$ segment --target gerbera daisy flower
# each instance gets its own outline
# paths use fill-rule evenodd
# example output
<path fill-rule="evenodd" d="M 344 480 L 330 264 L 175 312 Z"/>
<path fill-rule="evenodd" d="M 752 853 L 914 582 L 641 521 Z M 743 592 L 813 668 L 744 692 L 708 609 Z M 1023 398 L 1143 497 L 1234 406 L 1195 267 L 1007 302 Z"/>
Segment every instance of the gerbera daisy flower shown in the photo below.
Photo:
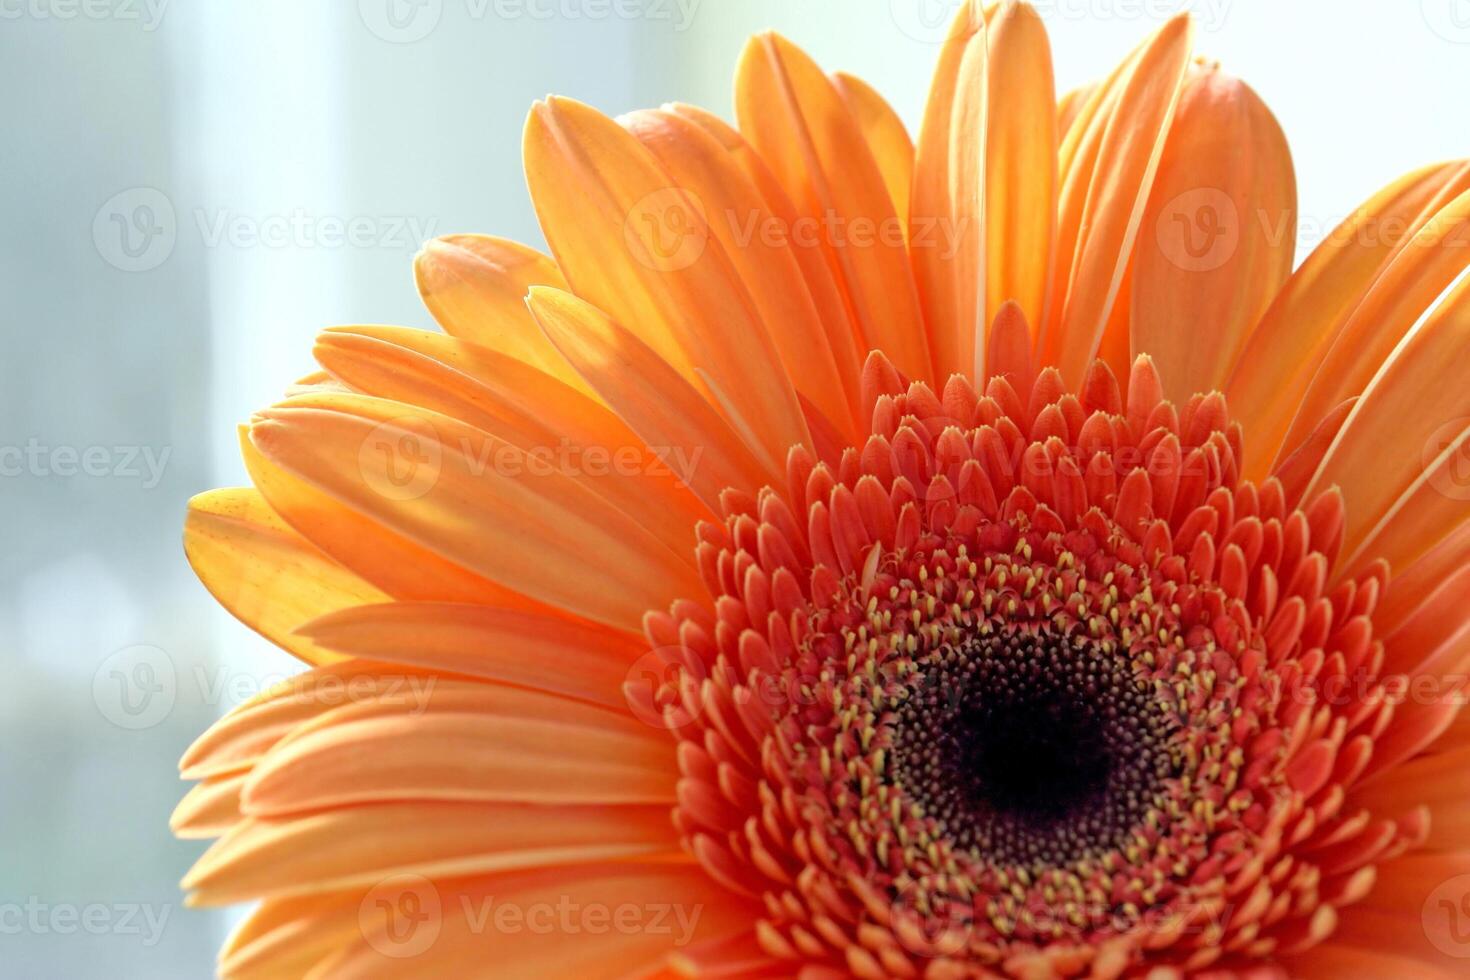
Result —
<path fill-rule="evenodd" d="M 537 103 L 524 130 L 525 172 L 550 252 L 471 234 L 431 241 L 415 261 L 418 287 L 444 333 L 364 325 L 327 330 L 314 349 L 321 368 L 241 430 L 252 488 L 208 492 L 191 503 L 185 542 L 193 567 L 223 605 L 310 668 L 224 717 L 183 758 L 194 787 L 173 818 L 180 835 L 220 837 L 184 880 L 195 904 L 259 901 L 221 954 L 226 976 L 902 977 L 1459 976 L 1470 948 L 1460 916 L 1470 892 L 1470 728 L 1458 717 L 1470 647 L 1466 443 L 1470 164 L 1437 164 L 1406 176 L 1370 199 L 1293 273 L 1294 171 L 1282 131 L 1251 88 L 1192 55 L 1189 20 L 1170 20 L 1097 85 L 1056 98 L 1047 37 L 1033 9 L 1013 2 L 964 8 L 947 36 L 916 142 L 877 93 L 772 34 L 752 39 L 736 71 L 736 126 L 685 104 L 610 118 L 566 98 Z"/>

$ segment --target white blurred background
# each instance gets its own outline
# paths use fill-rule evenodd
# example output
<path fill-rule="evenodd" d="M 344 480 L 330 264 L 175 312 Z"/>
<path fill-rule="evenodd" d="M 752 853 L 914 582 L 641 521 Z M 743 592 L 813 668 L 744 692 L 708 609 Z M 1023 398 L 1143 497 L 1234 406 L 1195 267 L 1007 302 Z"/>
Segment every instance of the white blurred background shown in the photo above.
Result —
<path fill-rule="evenodd" d="M 185 501 L 199 490 L 242 482 L 233 426 L 311 367 L 308 348 L 319 327 L 351 321 L 431 325 L 412 288 L 410 260 L 422 238 L 459 231 L 493 232 L 541 244 L 518 167 L 520 128 L 530 102 L 552 91 L 616 112 L 678 98 L 729 114 L 731 69 L 746 35 L 771 26 L 806 46 L 825 66 L 866 76 L 916 128 L 933 56 L 955 3 L 941 0 L 83 0 L 0 0 L 0 373 L 0 975 L 22 977 L 196 977 L 207 975 L 230 915 L 182 909 L 175 884 L 202 845 L 172 841 L 166 819 L 182 790 L 174 761 L 210 719 L 295 668 L 216 607 L 188 571 L 178 542 Z M 1311 244 L 1381 184 L 1417 165 L 1470 152 L 1470 0 L 1038 0 L 1052 33 L 1061 89 L 1098 77 L 1169 13 L 1196 10 L 1202 51 L 1249 80 L 1275 109 L 1296 150 L 1304 243 Z"/>

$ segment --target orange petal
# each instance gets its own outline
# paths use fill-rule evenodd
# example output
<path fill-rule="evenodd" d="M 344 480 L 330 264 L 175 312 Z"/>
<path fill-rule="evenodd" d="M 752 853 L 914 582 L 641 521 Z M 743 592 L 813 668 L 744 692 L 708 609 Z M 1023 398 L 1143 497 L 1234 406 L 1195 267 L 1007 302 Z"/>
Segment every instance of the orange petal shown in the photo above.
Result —
<path fill-rule="evenodd" d="M 1078 383 L 1098 348 L 1125 274 L 1184 82 L 1194 30 L 1187 15 L 1171 20 L 1143 44 L 1083 109 L 1061 149 L 1061 184 L 1050 296 L 1040 340 L 1041 361 L 1058 365 L 1069 385 Z"/>
<path fill-rule="evenodd" d="M 319 393 L 325 391 L 344 392 L 350 390 L 325 371 L 317 370 L 306 375 L 296 381 L 286 389 L 286 397 L 293 397 L 298 394 Z"/>
<path fill-rule="evenodd" d="M 391 603 L 357 607 L 314 620 L 296 630 L 327 650 L 382 663 L 405 663 L 429 669 L 526 686 L 621 708 L 627 707 L 622 688 L 632 664 L 648 650 L 645 642 L 631 634 L 527 611 L 443 603 Z"/>
<path fill-rule="evenodd" d="M 1470 551 L 1466 540 L 1467 462 L 1470 458 L 1470 420 L 1464 420 L 1464 428 L 1443 427 L 1424 445 L 1425 461 L 1421 473 L 1364 535 L 1342 568 L 1357 569 L 1376 560 L 1384 561 L 1396 574 L 1424 560 L 1437 567 L 1463 562 Z M 1404 588 L 1396 578 L 1395 588 Z"/>
<path fill-rule="evenodd" d="M 281 819 L 248 818 L 214 844 L 192 868 L 182 883 L 194 905 L 218 905 L 264 897 L 280 897 L 371 886 L 394 874 L 453 877 L 519 869 L 623 859 L 677 851 L 678 843 L 665 807 L 640 806 L 622 807 L 531 806 L 514 804 L 414 803 L 352 807 Z"/>
<path fill-rule="evenodd" d="M 1182 405 L 1192 394 L 1217 390 L 1225 384 L 1246 338 L 1289 276 L 1295 252 L 1296 185 L 1290 152 L 1281 129 L 1267 107 L 1247 85 L 1212 67 L 1193 71 L 1186 82 L 1138 239 L 1131 316 L 1132 354 L 1150 353 L 1158 364 L 1167 397 Z"/>
<path fill-rule="evenodd" d="M 680 470 L 688 475 L 690 488 L 712 508 L 719 509 L 720 493 L 729 486 L 753 492 L 764 484 L 779 482 L 780 462 L 758 451 L 764 448 L 752 434 L 737 434 L 710 404 L 647 345 L 597 309 L 574 296 L 549 289 L 533 290 L 529 305 L 553 343 L 625 422 L 649 444 L 670 448 L 670 452 L 689 463 Z"/>
<path fill-rule="evenodd" d="M 710 234 L 706 205 L 675 186 L 658 162 L 630 133 L 586 105 L 555 97 L 537 105 L 528 119 L 523 143 L 527 178 L 542 228 L 573 291 L 631 328 L 692 382 L 727 394 L 726 410 L 759 435 L 770 452 L 780 454 L 809 438 L 799 403 L 771 340 L 722 245 Z"/>
<path fill-rule="evenodd" d="M 258 762 L 244 790 L 241 809 L 249 815 L 268 816 L 377 801 L 414 800 L 610 804 L 671 803 L 677 774 L 672 744 L 665 731 L 640 723 L 628 711 L 617 712 L 545 692 L 440 678 L 420 703 L 406 699 L 350 702 L 296 730 Z"/>
<path fill-rule="evenodd" d="M 295 399 L 262 413 L 251 429 L 251 440 L 264 456 L 354 509 L 453 562 L 543 602 L 610 625 L 637 628 L 643 612 L 700 588 L 687 556 L 670 551 L 632 519 L 570 477 L 494 437 L 458 421 L 414 406 L 357 395 L 323 395 Z"/>
<path fill-rule="evenodd" d="M 281 648 L 310 663 L 319 664 L 339 659 L 305 638 L 292 635 L 291 630 L 303 622 L 344 607 L 382 601 L 387 596 L 323 554 L 284 523 L 254 489 L 221 489 L 199 495 L 190 500 L 184 535 L 185 552 L 192 568 L 212 595 L 236 618 Z"/>
<path fill-rule="evenodd" d="M 1391 977 L 1395 980 L 1455 980 L 1462 975 L 1449 964 L 1442 968 L 1418 960 L 1384 943 L 1384 937 L 1376 930 L 1370 930 L 1366 948 L 1347 939 L 1357 922 L 1361 928 L 1365 916 L 1349 913 L 1336 931 L 1332 940 L 1315 947 L 1298 957 L 1288 959 L 1292 976 L 1308 980 L 1374 980 Z M 1422 922 L 1416 912 L 1401 923 L 1402 932 L 1395 933 L 1400 939 L 1417 927 L 1422 937 Z"/>
<path fill-rule="evenodd" d="M 817 308 L 850 405 L 856 410 L 860 403 L 857 380 L 865 350 L 859 350 L 859 327 L 849 299 L 836 278 L 837 258 L 826 235 L 791 236 L 791 252 L 802 271 L 808 292 Z M 699 107 L 676 103 L 664 108 L 695 122 L 716 138 L 761 193 L 763 199 L 782 229 L 801 228 L 801 217 L 790 197 L 765 162 L 738 131 L 715 115 Z"/>
<path fill-rule="evenodd" d="M 804 52 L 780 36 L 769 33 L 752 39 L 742 53 L 736 76 L 736 112 L 741 131 L 763 157 L 818 234 L 833 236 L 840 281 L 845 285 L 867 346 L 884 350 L 901 370 L 916 379 L 927 378 L 931 370 L 914 285 L 909 272 L 902 226 L 890 198 L 882 174 L 857 123 L 830 80 Z"/>
<path fill-rule="evenodd" d="M 192 780 L 220 777 L 247 770 L 286 735 L 307 722 L 349 702 L 382 698 L 398 699 L 410 704 L 422 703 L 438 679 L 409 667 L 388 671 L 383 666 L 354 660 L 343 660 L 333 664 L 308 670 L 276 685 L 235 708 L 208 728 L 187 750 L 180 762 L 181 777 Z"/>
<path fill-rule="evenodd" d="M 980 293 L 987 280 L 981 252 L 984 246 L 981 183 L 986 159 L 976 150 L 983 145 L 988 82 L 985 21 L 979 2 L 967 2 L 959 9 L 940 52 L 916 146 L 914 183 L 908 217 L 912 273 L 920 299 L 937 378 L 960 372 L 968 376 L 976 370 L 977 337 L 985 325 L 976 326 L 982 303 Z M 966 173 L 955 173 L 956 165 L 965 167 Z"/>
<path fill-rule="evenodd" d="M 1064 141 L 1081 114 L 1083 108 L 1099 89 L 1097 83 L 1090 83 L 1068 91 L 1058 100 L 1057 115 L 1057 132 Z"/>
<path fill-rule="evenodd" d="M 1383 675 L 1403 673 L 1411 677 L 1429 676 L 1442 677 L 1456 673 L 1462 668 L 1461 661 L 1470 645 L 1470 623 L 1463 614 L 1470 597 L 1470 566 L 1455 572 L 1435 588 L 1420 597 L 1409 620 L 1382 634 L 1384 647 Z"/>
<path fill-rule="evenodd" d="M 1461 921 L 1451 913 L 1464 894 L 1452 884 L 1470 869 L 1470 854 L 1458 849 L 1436 853 L 1417 853 L 1385 862 L 1379 867 L 1375 886 L 1360 904 L 1343 910 L 1339 928 L 1325 944 L 1285 963 L 1293 975 L 1320 978 L 1390 977 L 1411 980 L 1447 980 L 1464 977 L 1464 958 L 1448 954 L 1463 951 L 1463 944 L 1455 938 Z"/>
<path fill-rule="evenodd" d="M 1235 416 L 1241 420 L 1246 432 L 1247 476 L 1260 480 L 1287 446 L 1282 445 L 1305 392 L 1331 343 L 1389 260 L 1400 252 L 1448 194 L 1451 198 L 1470 182 L 1470 164 L 1459 162 L 1425 168 L 1399 179 L 1363 204 L 1319 245 L 1291 278 L 1248 339 L 1225 391 Z"/>
<path fill-rule="evenodd" d="M 1453 475 L 1425 465 L 1448 452 L 1451 465 L 1462 465 L 1460 443 L 1470 431 L 1470 391 L 1465 384 L 1465 352 L 1470 344 L 1470 280 L 1465 281 L 1398 345 L 1390 360 L 1372 377 L 1327 452 L 1307 492 L 1334 485 L 1341 485 L 1348 505 L 1343 550 L 1351 556 L 1367 536 L 1392 536 L 1391 522 L 1420 488 L 1427 484 L 1444 498 L 1442 506 L 1421 498 L 1420 511 L 1427 507 L 1443 520 L 1442 528 L 1452 527 L 1467 514 L 1464 487 L 1453 482 Z"/>
<path fill-rule="evenodd" d="M 830 77 L 865 138 L 881 173 L 897 216 L 908 215 L 914 164 L 914 146 L 905 126 L 897 113 L 879 92 L 862 79 L 844 72 L 834 72 Z"/>
<path fill-rule="evenodd" d="M 937 376 L 957 372 L 969 377 L 985 376 L 984 347 L 986 296 L 990 262 L 990 239 L 986 227 L 988 154 L 981 151 L 986 145 L 990 98 L 988 34 L 980 30 L 965 49 L 955 80 L 956 95 L 950 120 L 947 170 L 949 212 L 925 241 L 924 215 L 913 222 L 913 251 L 941 249 L 941 256 L 952 264 L 951 274 L 957 286 L 952 337 L 931 336 Z M 945 254 L 942 243 L 952 239 L 954 243 L 952 256 Z M 955 359 L 952 365 L 947 362 L 947 354 Z"/>
<path fill-rule="evenodd" d="M 427 331 L 390 327 L 347 327 L 321 333 L 314 351 L 318 361 L 359 392 L 415 405 L 459 419 L 547 462 L 631 517 L 673 551 L 687 551 L 695 523 L 714 516 L 684 487 L 664 460 L 602 404 L 533 367 L 508 356 Z"/>
<path fill-rule="evenodd" d="M 484 235 L 463 234 L 440 237 L 425 243 L 414 262 L 415 279 L 424 304 L 448 334 L 470 340 L 533 365 L 567 383 L 580 388 L 580 380 L 547 344 L 524 307 L 524 297 L 533 284 L 565 288 L 566 282 L 553 260 L 533 249 L 512 241 Z"/>
<path fill-rule="evenodd" d="M 1338 332 L 1306 390 L 1284 443 L 1290 448 L 1306 437 L 1318 418 L 1339 401 L 1360 393 L 1417 322 L 1470 265 L 1470 190 L 1466 190 L 1433 216 L 1392 259 Z"/>
<path fill-rule="evenodd" d="M 228 980 L 277 980 L 281 977 L 303 977 L 311 975 L 311 969 L 329 955 L 361 937 L 360 909 L 368 890 L 360 889 L 355 891 L 266 900 L 259 904 L 230 936 L 220 953 L 219 973 Z"/>
<path fill-rule="evenodd" d="M 443 911 L 421 953 L 402 932 L 402 922 L 380 913 L 357 943 L 321 965 L 321 976 L 395 979 L 409 973 L 426 976 L 567 977 L 608 980 L 651 976 L 672 953 L 693 943 L 749 930 L 756 909 L 733 896 L 693 865 L 613 864 L 504 874 L 465 882 L 435 881 L 435 905 Z M 516 917 L 496 916 L 508 908 Z M 629 925 L 609 927 L 622 920 Z"/>
<path fill-rule="evenodd" d="M 1272 476 L 1280 481 L 1285 498 L 1289 506 L 1295 506 L 1301 501 L 1310 481 L 1316 473 L 1324 457 L 1357 402 L 1355 398 L 1342 403 L 1324 418 L 1310 438 L 1274 469 Z"/>
<path fill-rule="evenodd" d="M 766 207 L 760 193 L 715 136 L 693 121 L 666 110 L 645 110 L 624 116 L 619 121 L 655 156 L 675 183 L 701 201 L 709 218 L 708 229 L 728 255 L 759 316 L 770 332 L 786 372 L 798 390 L 852 439 L 856 438 L 855 421 L 821 319 L 777 218 Z"/>
<path fill-rule="evenodd" d="M 1352 799 L 1354 803 L 1388 812 L 1400 810 L 1410 803 L 1435 806 L 1442 803 L 1463 801 L 1463 774 L 1470 765 L 1470 747 L 1463 746 L 1419 757 L 1385 773 L 1368 786 L 1354 789 Z M 1387 898 L 1391 904 L 1395 897 L 1385 895 L 1380 891 L 1375 894 L 1375 899 Z"/>
<path fill-rule="evenodd" d="M 983 324 L 991 324 L 1006 301 L 1016 301 L 1030 323 L 1039 322 L 1043 312 L 1056 219 L 1058 129 L 1054 112 L 1055 90 L 1049 40 L 1043 23 L 1030 4 L 1005 2 L 988 21 L 988 110 L 985 135 L 987 152 L 984 216 L 988 235 L 986 305 Z"/>
<path fill-rule="evenodd" d="M 240 772 L 206 780 L 193 787 L 178 804 L 170 818 L 170 830 L 177 836 L 184 839 L 209 838 L 220 836 L 241 820 L 242 816 L 239 807 L 240 793 L 246 778 L 246 773 Z"/>
<path fill-rule="evenodd" d="M 335 499 L 268 460 L 250 443 L 248 427 L 240 428 L 241 455 L 252 481 L 273 510 L 289 525 L 327 555 L 396 599 L 478 602 L 521 607 L 540 606 L 528 598 L 476 574 L 391 531 L 369 517 L 343 506 Z M 320 388 L 302 395 L 330 393 L 328 389 Z"/>
<path fill-rule="evenodd" d="M 1391 587 L 1383 597 L 1374 616 L 1375 628 L 1392 629 L 1409 617 L 1422 599 L 1470 562 L 1470 520 L 1463 519 L 1447 527 L 1442 515 L 1433 513 L 1433 508 L 1414 508 L 1412 498 L 1395 523 L 1398 535 L 1388 540 L 1371 534 L 1366 540 L 1356 561 L 1351 558 L 1341 565 L 1351 575 L 1364 566 L 1363 554 L 1382 558 L 1396 572 Z M 1410 514 L 1427 513 L 1426 520 L 1411 520 Z"/>

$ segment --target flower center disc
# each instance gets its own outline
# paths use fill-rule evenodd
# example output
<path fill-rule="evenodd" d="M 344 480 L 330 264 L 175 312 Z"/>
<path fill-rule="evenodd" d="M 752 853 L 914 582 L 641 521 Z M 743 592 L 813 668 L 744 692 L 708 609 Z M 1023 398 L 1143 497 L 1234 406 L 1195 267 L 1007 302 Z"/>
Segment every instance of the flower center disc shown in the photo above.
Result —
<path fill-rule="evenodd" d="M 1125 652 L 1113 644 L 1041 627 L 996 630 L 938 647 L 919 664 L 893 722 L 891 779 L 937 821 L 954 844 L 1002 865 L 1061 866 L 1121 846 L 1157 803 L 1166 781 L 1180 773 L 1181 763 L 1171 752 L 1169 715 L 1154 695 L 1152 683 L 1136 675 Z"/>

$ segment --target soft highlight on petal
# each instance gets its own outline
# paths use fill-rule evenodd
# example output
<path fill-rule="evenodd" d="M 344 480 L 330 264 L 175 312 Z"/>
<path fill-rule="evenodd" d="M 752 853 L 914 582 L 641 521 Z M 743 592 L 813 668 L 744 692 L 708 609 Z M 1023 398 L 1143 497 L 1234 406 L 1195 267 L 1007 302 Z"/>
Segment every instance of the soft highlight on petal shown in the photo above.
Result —
<path fill-rule="evenodd" d="M 1139 234 L 1131 292 L 1131 354 L 1149 353 L 1158 364 L 1169 397 L 1179 403 L 1195 392 L 1222 389 L 1246 339 L 1289 275 L 1294 258 L 1297 220 L 1295 175 L 1284 134 L 1262 101 L 1248 86 L 1213 67 L 1198 68 L 1187 78 Z"/>

